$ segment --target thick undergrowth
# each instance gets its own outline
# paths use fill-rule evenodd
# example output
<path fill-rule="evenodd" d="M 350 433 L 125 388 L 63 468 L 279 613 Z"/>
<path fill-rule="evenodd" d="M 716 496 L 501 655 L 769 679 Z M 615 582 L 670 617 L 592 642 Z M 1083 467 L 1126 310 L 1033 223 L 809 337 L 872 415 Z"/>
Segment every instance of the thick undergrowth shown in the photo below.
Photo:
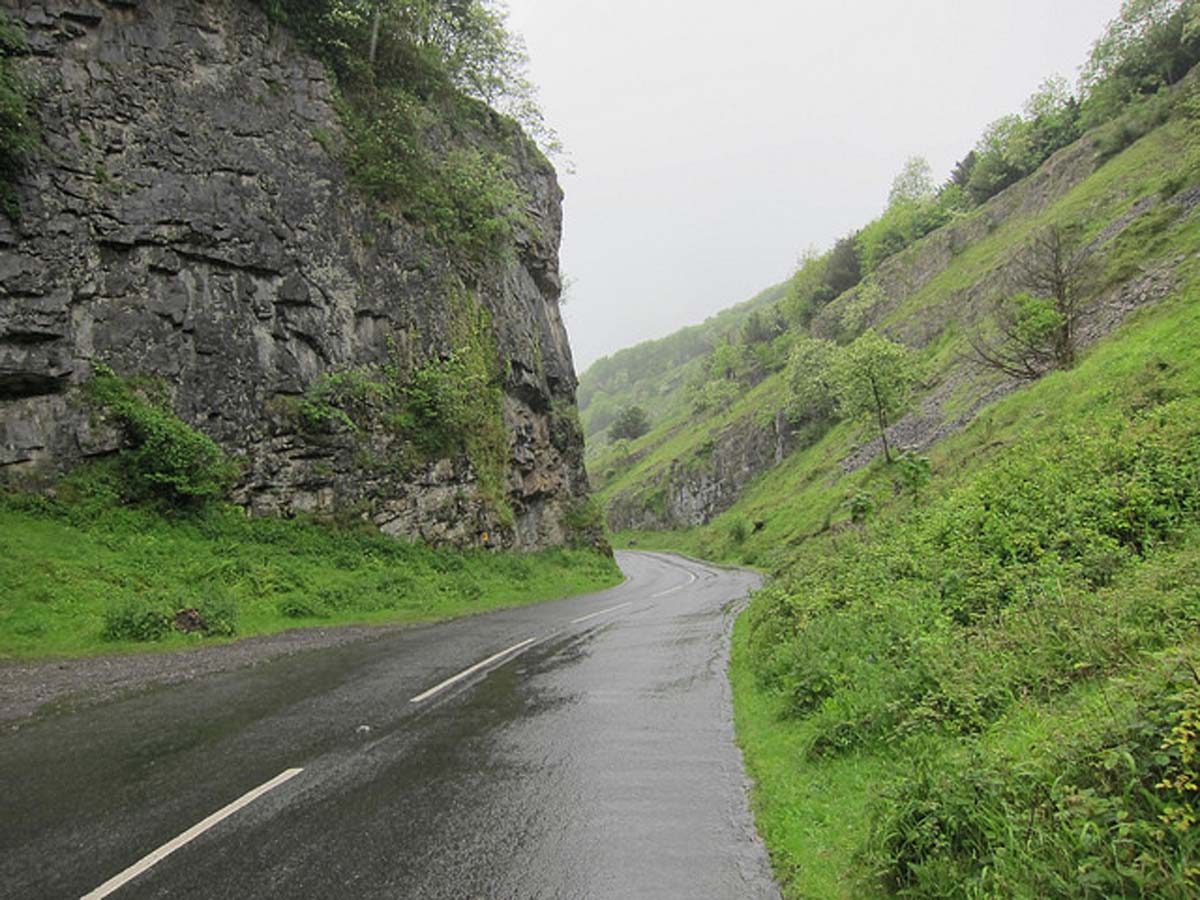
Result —
<path fill-rule="evenodd" d="M 295 628 L 353 623 L 409 623 L 433 621 L 603 589 L 621 581 L 612 559 L 589 550 L 556 549 L 529 554 L 502 551 L 434 549 L 384 536 L 366 523 L 247 518 L 241 509 L 217 503 L 183 511 L 122 502 L 122 476 L 115 465 L 84 469 L 57 486 L 54 498 L 24 494 L 0 496 L 0 534 L 4 535 L 0 572 L 6 599 L 0 606 L 0 658 L 22 658 L 180 647 Z"/>

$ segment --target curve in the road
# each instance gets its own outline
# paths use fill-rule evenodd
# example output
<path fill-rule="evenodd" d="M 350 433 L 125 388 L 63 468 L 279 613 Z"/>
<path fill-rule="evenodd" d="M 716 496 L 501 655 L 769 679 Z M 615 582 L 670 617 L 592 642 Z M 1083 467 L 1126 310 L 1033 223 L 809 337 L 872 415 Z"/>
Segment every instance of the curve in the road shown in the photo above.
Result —
<path fill-rule="evenodd" d="M 757 584 L 756 576 L 662 554 L 621 553 L 627 583 L 604 593 L 390 634 L 375 641 L 313 652 L 37 722 L 0 739 L 0 768 L 7 788 L 0 796 L 0 894 L 18 898 L 79 896 L 107 885 L 121 897 L 776 897 L 776 891 L 747 807 L 745 779 L 733 737 L 727 680 L 729 605 Z"/>

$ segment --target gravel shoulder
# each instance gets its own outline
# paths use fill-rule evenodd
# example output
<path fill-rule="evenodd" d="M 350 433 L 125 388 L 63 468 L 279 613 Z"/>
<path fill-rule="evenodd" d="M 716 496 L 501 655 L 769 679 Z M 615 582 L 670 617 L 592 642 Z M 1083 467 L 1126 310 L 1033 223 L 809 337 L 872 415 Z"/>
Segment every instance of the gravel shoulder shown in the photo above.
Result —
<path fill-rule="evenodd" d="M 337 627 L 300 629 L 243 639 L 233 643 L 162 653 L 127 654 L 69 659 L 0 662 L 0 724 L 13 728 L 41 713 L 102 703 L 133 692 L 191 681 L 198 677 L 249 667 L 280 657 L 372 639 L 413 625 L 370 626 L 351 625 Z"/>

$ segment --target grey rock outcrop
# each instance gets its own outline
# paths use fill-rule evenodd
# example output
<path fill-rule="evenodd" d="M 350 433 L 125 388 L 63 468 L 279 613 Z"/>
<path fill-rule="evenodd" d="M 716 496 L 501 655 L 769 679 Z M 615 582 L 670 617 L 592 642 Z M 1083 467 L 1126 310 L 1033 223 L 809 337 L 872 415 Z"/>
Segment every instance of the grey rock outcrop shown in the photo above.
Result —
<path fill-rule="evenodd" d="M 98 425 L 77 394 L 100 361 L 124 375 L 155 376 L 171 386 L 175 411 L 241 460 L 244 474 L 235 498 L 255 514 L 354 510 L 389 533 L 462 545 L 483 541 L 530 549 L 567 540 L 565 520 L 586 492 L 581 436 L 574 413 L 575 373 L 558 307 L 561 194 L 553 169 L 512 124 L 495 117 L 479 137 L 510 154 L 536 226 L 518 234 L 510 262 L 468 267 L 399 218 L 385 219 L 354 193 L 336 153 L 342 134 L 326 69 L 247 0 L 16 0 L 8 5 L 27 28 L 31 54 L 27 68 L 40 86 L 39 113 L 46 150 L 19 187 L 22 215 L 15 225 L 0 217 L 0 480 L 27 482 L 54 476 L 84 458 L 117 450 L 119 435 Z M 387 458 L 391 440 L 385 433 L 308 435 L 281 410 L 323 374 L 386 363 L 392 354 L 430 360 L 451 351 L 451 295 L 471 294 L 489 312 L 498 350 L 507 365 L 503 404 L 510 452 L 506 493 L 516 521 L 503 521 L 484 498 L 467 459 L 442 459 L 402 476 L 363 460 Z"/>
<path fill-rule="evenodd" d="M 792 448 L 793 432 L 786 416 L 782 412 L 766 423 L 749 418 L 728 427 L 703 448 L 697 458 L 687 463 L 675 462 L 655 475 L 652 481 L 609 499 L 606 512 L 608 525 L 614 530 L 661 530 L 706 524 L 735 503 L 750 482 L 762 472 L 779 463 Z"/>

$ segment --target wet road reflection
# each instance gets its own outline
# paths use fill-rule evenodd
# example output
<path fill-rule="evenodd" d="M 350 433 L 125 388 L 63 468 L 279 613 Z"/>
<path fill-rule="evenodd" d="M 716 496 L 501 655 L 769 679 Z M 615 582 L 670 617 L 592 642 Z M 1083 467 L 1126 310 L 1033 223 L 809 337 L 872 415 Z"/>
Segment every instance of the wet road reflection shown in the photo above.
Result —
<path fill-rule="evenodd" d="M 0 894 L 16 896 L 78 896 L 262 778 L 290 765 L 305 767 L 299 775 L 122 888 L 121 897 L 648 897 L 778 897 L 748 811 L 741 761 L 733 740 L 726 669 L 730 605 L 757 583 L 754 577 L 653 554 L 621 554 L 629 582 L 601 595 L 485 616 L 222 676 L 40 723 L 0 741 L 0 768 L 7 776 L 45 756 L 49 769 L 0 802 L 1 820 L 21 824 L 0 836 Z M 415 706 L 411 697 L 530 636 L 537 641 Z M 65 798 L 54 787 L 56 772 L 76 783 L 105 785 Z M 97 741 L 95 767 L 89 754 L 57 751 L 63 741 Z"/>

